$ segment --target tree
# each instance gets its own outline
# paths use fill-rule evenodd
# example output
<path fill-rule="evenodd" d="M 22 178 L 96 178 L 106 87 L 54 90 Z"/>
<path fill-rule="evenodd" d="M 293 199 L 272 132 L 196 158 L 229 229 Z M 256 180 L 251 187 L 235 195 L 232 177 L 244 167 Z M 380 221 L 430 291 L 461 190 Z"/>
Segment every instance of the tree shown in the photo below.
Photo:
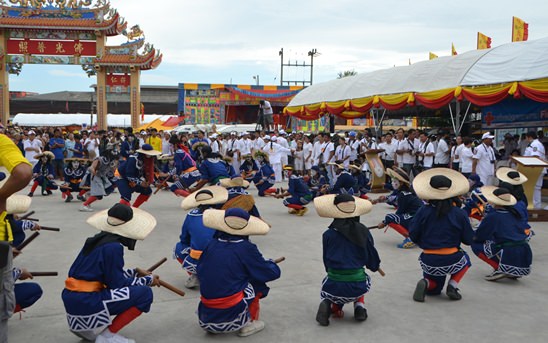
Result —
<path fill-rule="evenodd" d="M 339 72 L 338 75 L 338 79 L 340 79 L 346 77 L 354 76 L 358 74 L 355 70 L 345 70 L 347 71 Z"/>

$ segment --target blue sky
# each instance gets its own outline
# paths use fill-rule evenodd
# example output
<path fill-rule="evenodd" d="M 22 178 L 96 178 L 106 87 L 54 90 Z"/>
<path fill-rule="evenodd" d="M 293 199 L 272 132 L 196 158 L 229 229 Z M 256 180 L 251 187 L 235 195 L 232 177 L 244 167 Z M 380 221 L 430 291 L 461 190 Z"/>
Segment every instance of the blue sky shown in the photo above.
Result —
<path fill-rule="evenodd" d="M 475 49 L 478 30 L 492 38 L 494 47 L 511 41 L 511 19 L 514 14 L 529 23 L 529 41 L 548 36 L 548 2 L 544 0 L 520 1 L 430 1 L 310 0 L 204 0 L 198 1 L 164 0 L 110 0 L 112 4 L 131 26 L 137 24 L 145 31 L 147 41 L 152 43 L 165 54 L 163 62 L 157 70 L 142 72 L 142 85 L 176 85 L 181 82 L 255 84 L 254 75 L 258 75 L 262 84 L 280 84 L 280 59 L 278 52 L 283 47 L 287 61 L 309 62 L 307 52 L 315 48 L 322 54 L 315 59 L 314 83 L 335 79 L 338 72 L 352 69 L 358 72 L 367 72 L 402 65 L 427 59 L 429 51 L 441 55 L 449 55 L 452 41 L 459 53 Z M 32 91 L 42 93 L 67 90 L 85 91 L 96 82 L 95 78 L 88 78 L 79 66 L 41 66 L 25 65 L 20 76 L 10 76 L 10 89 L 16 91 Z M 285 68 L 285 79 L 308 79 L 309 69 L 299 68 Z M 117 44 L 124 41 L 119 39 L 110 40 L 108 44 Z"/>

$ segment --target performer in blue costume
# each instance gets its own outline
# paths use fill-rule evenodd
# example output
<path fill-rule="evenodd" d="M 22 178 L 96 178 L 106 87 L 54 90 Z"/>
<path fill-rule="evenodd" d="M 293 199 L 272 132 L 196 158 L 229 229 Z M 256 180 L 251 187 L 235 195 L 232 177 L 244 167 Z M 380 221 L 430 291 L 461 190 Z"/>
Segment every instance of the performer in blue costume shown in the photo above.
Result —
<path fill-rule="evenodd" d="M 334 186 L 330 190 L 330 194 L 344 194 L 357 195 L 358 191 L 356 185 L 356 181 L 352 175 L 349 171 L 345 170 L 344 166 L 339 164 L 330 164 L 335 168 L 337 177 Z"/>
<path fill-rule="evenodd" d="M 225 188 L 218 186 L 205 187 L 185 198 L 180 206 L 185 210 L 190 210 L 183 223 L 179 241 L 174 248 L 174 258 L 181 264 L 183 269 L 190 275 L 185 283 L 185 287 L 191 289 L 199 286 L 199 280 L 196 269 L 199 260 L 202 253 L 214 235 L 215 230 L 208 228 L 204 226 L 202 217 L 205 210 L 211 208 L 216 208 L 220 205 L 224 204 L 228 199 L 228 193 Z"/>
<path fill-rule="evenodd" d="M 283 205 L 289 208 L 288 212 L 291 214 L 295 214 L 298 216 L 304 216 L 308 210 L 305 206 L 313 199 L 313 195 L 307 184 L 304 182 L 303 178 L 297 175 L 292 173 L 293 167 L 289 166 L 285 166 L 283 169 L 287 171 L 289 179 L 288 186 L 288 190 L 281 194 L 276 195 L 277 198 L 288 198 L 283 200 Z"/>
<path fill-rule="evenodd" d="M 65 185 L 61 187 L 65 198 L 65 202 L 71 202 L 73 199 L 72 193 L 77 191 L 78 195 L 77 196 L 78 200 L 84 201 L 83 195 L 88 191 L 80 189 L 80 184 L 86 172 L 87 166 L 87 160 L 82 159 L 78 158 L 67 158 L 65 160 L 64 177 Z"/>
<path fill-rule="evenodd" d="M 249 214 L 256 217 L 261 218 L 259 211 L 255 204 L 254 198 L 246 191 L 249 186 L 249 182 L 243 179 L 241 176 L 237 175 L 232 177 L 231 179 L 224 179 L 220 180 L 219 185 L 227 189 L 228 193 L 228 200 L 223 209 L 229 209 L 227 208 L 237 207 L 245 209 Z"/>
<path fill-rule="evenodd" d="M 484 186 L 481 191 L 490 204 L 494 207 L 494 211 L 487 213 L 476 231 L 472 248 L 475 254 L 482 260 L 488 264 L 493 268 L 493 272 L 485 277 L 487 281 L 495 281 L 505 278 L 517 279 L 530 274 L 533 256 L 528 241 L 528 237 L 523 229 L 521 216 L 514 206 L 516 205 L 517 201 L 506 188 L 497 188 L 493 186 Z"/>
<path fill-rule="evenodd" d="M 349 167 L 352 175 L 354 178 L 355 185 L 354 187 L 357 192 L 356 195 L 368 201 L 368 196 L 366 195 L 370 190 L 370 182 L 366 175 L 364 171 L 362 171 L 360 166 L 352 163 Z"/>
<path fill-rule="evenodd" d="M 244 162 L 240 165 L 240 172 L 243 178 L 249 182 L 253 182 L 254 176 L 259 170 L 259 164 L 254 160 L 252 154 L 248 154 L 241 157 L 244 158 Z"/>
<path fill-rule="evenodd" d="M 249 236 L 267 234 L 270 226 L 258 218 L 249 215 L 245 210 L 238 208 L 233 208 L 225 211 L 211 209 L 204 211 L 203 220 L 205 226 L 217 230 L 213 239 L 203 252 L 197 269 L 200 280 L 201 300 L 198 309 L 199 325 L 206 331 L 214 333 L 222 333 L 239 332 L 239 336 L 248 336 L 262 330 L 265 325 L 263 321 L 259 320 L 259 299 L 266 297 L 269 291 L 266 283 L 278 279 L 282 273 L 274 261 L 265 259 L 254 244 L 249 241 Z"/>
<path fill-rule="evenodd" d="M 524 191 L 523 184 L 528 180 L 526 176 L 516 170 L 510 168 L 502 167 L 497 170 L 496 175 L 499 180 L 499 187 L 508 189 L 512 195 L 516 198 L 516 203 L 513 207 L 520 215 L 520 225 L 528 237 L 529 241 L 535 234 L 528 222 L 528 213 L 527 209 L 528 205 L 528 201 Z"/>
<path fill-rule="evenodd" d="M 396 207 L 397 209 L 395 213 L 386 215 L 384 220 L 377 227 L 381 229 L 388 226 L 401 234 L 404 238 L 403 242 L 397 245 L 398 248 L 407 249 L 412 248 L 415 246 L 409 238 L 409 232 L 408 228 L 414 215 L 424 203 L 419 199 L 411 188 L 409 174 L 404 170 L 398 167 L 394 167 L 393 169 L 387 169 L 387 174 L 391 177 L 393 188 L 398 191 L 397 193 Z"/>
<path fill-rule="evenodd" d="M 154 166 L 156 157 L 160 156 L 161 152 L 154 150 L 152 146 L 148 144 L 144 144 L 141 149 L 137 150 L 136 154 L 132 155 L 125 161 L 121 163 L 118 169 L 121 178 L 117 180 L 117 184 L 121 197 L 120 203 L 130 206 L 133 192 L 139 194 L 132 207 L 138 208 L 149 199 L 152 193 L 151 185 L 154 183 Z"/>
<path fill-rule="evenodd" d="M 411 223 L 409 233 L 410 239 L 424 251 L 420 254 L 419 261 L 423 271 L 423 277 L 417 284 L 413 297 L 416 302 L 425 302 L 425 295 L 440 295 L 448 274 L 450 277 L 445 294 L 452 300 L 458 300 L 462 298 L 458 288 L 459 283 L 471 265 L 469 257 L 465 251 L 461 249 L 460 244 L 471 245 L 473 238 L 473 230 L 465 211 L 460 208 L 462 204 L 458 197 L 468 192 L 469 184 L 466 178 L 460 173 L 454 170 L 446 168 L 434 168 L 422 172 L 416 176 L 413 182 L 413 187 L 419 197 L 429 203 L 419 209 Z"/>
<path fill-rule="evenodd" d="M 200 149 L 203 157 L 203 161 L 199 167 L 199 171 L 201 175 L 197 185 L 189 190 L 192 193 L 206 185 L 217 185 L 221 179 L 229 178 L 235 174 L 234 169 L 217 153 L 213 153 L 211 147 L 205 146 Z"/>
<path fill-rule="evenodd" d="M 46 196 L 52 194 L 52 190 L 56 190 L 59 188 L 52 182 L 55 178 L 55 173 L 52 161 L 55 157 L 53 153 L 47 151 L 35 156 L 38 161 L 33 169 L 33 174 L 34 182 L 28 195 L 29 197 L 33 196 L 35 191 L 38 186 L 41 186 L 42 190 L 42 195 Z"/>
<path fill-rule="evenodd" d="M 485 206 L 487 203 L 486 199 L 482 196 L 480 188 L 484 186 L 480 178 L 477 174 L 472 174 L 468 176 L 468 180 L 470 187 L 470 191 L 464 202 L 464 206 L 463 208 L 471 219 L 478 221 L 483 220 L 484 212 L 489 209 Z"/>
<path fill-rule="evenodd" d="M 254 175 L 252 180 L 257 188 L 259 197 L 270 196 L 277 191 L 273 187 L 275 183 L 275 173 L 273 169 L 268 160 L 268 155 L 258 150 L 255 154 L 255 158 L 259 164 L 260 168 Z"/>
<path fill-rule="evenodd" d="M 366 226 L 360 223 L 360 216 L 369 213 L 373 207 L 369 201 L 346 194 L 326 195 L 314 199 L 314 204 L 319 216 L 334 219 L 323 235 L 323 262 L 327 275 L 323 281 L 320 295 L 322 300 L 315 318 L 321 326 L 328 326 L 330 315 L 341 318 L 343 314 L 342 309 L 345 304 L 354 303 L 354 317 L 356 321 L 365 321 L 368 315 L 364 303 L 364 296 L 370 290 L 371 280 L 365 271 L 364 267 L 374 272 L 379 270 L 380 260 L 378 253 L 374 246 L 374 240 Z"/>
<path fill-rule="evenodd" d="M 137 240 L 142 240 L 147 237 L 157 224 L 155 218 L 146 212 L 123 204 L 115 204 L 111 209 L 99 212 L 88 219 L 87 223 L 102 232 L 88 239 L 70 269 L 62 295 L 70 331 L 82 338 L 100 343 L 107 342 L 136 342 L 117 334 L 120 330 L 144 312 L 149 312 L 153 299 L 153 294 L 150 286 L 159 286 L 159 278 L 155 275 L 139 276 L 134 269 L 124 269 L 124 246 L 130 250 L 134 249 Z M 112 321 L 111 316 L 116 316 Z"/>
<path fill-rule="evenodd" d="M 308 186 L 312 192 L 314 198 L 315 197 L 320 196 L 328 193 L 329 187 L 329 183 L 326 177 L 322 174 L 319 166 L 312 166 L 311 171 L 311 175 L 307 183 Z"/>
<path fill-rule="evenodd" d="M 200 171 L 198 169 L 195 161 L 188 152 L 182 149 L 178 149 L 175 151 L 174 160 L 176 169 L 176 173 L 178 176 L 178 180 L 173 183 L 170 188 L 171 191 L 178 196 L 182 196 L 185 197 L 189 195 L 188 189 L 195 183 L 199 181 L 201 177 Z"/>

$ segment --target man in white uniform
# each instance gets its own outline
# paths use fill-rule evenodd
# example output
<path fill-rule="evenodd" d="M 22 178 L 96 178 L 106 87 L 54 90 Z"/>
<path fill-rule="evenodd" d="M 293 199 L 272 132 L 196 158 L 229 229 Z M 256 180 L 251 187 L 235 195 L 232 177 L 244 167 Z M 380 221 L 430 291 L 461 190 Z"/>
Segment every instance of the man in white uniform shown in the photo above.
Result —
<path fill-rule="evenodd" d="M 385 150 L 381 155 L 382 160 L 385 168 L 393 168 L 394 164 L 398 142 L 393 139 L 392 133 L 388 132 L 385 136 L 385 141 L 379 144 L 379 148 Z"/>
<path fill-rule="evenodd" d="M 24 141 L 25 158 L 31 163 L 33 167 L 35 166 L 38 161 L 34 156 L 41 153 L 42 146 L 42 142 L 40 140 L 36 139 L 35 140 L 36 134 L 32 129 L 28 133 L 29 139 Z"/>
<path fill-rule="evenodd" d="M 421 163 L 424 170 L 430 169 L 433 167 L 434 157 L 435 153 L 434 146 L 430 141 L 427 134 L 421 131 L 419 138 L 420 142 L 419 147 L 417 154 L 417 158 L 420 164 Z"/>
<path fill-rule="evenodd" d="M 545 150 L 544 146 L 538 139 L 537 134 L 533 131 L 527 133 L 526 137 L 529 143 L 525 150 L 524 156 L 535 156 L 544 161 L 546 161 Z M 541 209 L 542 207 L 541 190 L 546 169 L 545 168 L 537 180 L 535 186 L 533 196 L 533 205 L 535 209 Z"/>
<path fill-rule="evenodd" d="M 478 175 L 482 183 L 487 186 L 490 185 L 494 185 L 495 166 L 496 158 L 495 153 L 492 147 L 492 139 L 495 137 L 488 132 L 482 135 L 482 142 L 476 149 L 473 159 L 472 173 Z"/>

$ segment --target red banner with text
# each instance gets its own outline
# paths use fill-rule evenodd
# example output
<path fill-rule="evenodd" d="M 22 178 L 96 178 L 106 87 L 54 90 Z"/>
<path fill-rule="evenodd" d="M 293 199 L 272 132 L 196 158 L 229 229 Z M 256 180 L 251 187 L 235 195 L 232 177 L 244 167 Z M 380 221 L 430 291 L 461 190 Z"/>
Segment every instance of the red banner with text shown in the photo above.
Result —
<path fill-rule="evenodd" d="M 96 42 L 92 41 L 63 41 L 41 40 L 25 40 L 9 39 L 7 47 L 8 54 L 15 55 L 22 55 L 26 54 L 33 55 L 58 55 L 81 56 L 96 56 Z"/>

